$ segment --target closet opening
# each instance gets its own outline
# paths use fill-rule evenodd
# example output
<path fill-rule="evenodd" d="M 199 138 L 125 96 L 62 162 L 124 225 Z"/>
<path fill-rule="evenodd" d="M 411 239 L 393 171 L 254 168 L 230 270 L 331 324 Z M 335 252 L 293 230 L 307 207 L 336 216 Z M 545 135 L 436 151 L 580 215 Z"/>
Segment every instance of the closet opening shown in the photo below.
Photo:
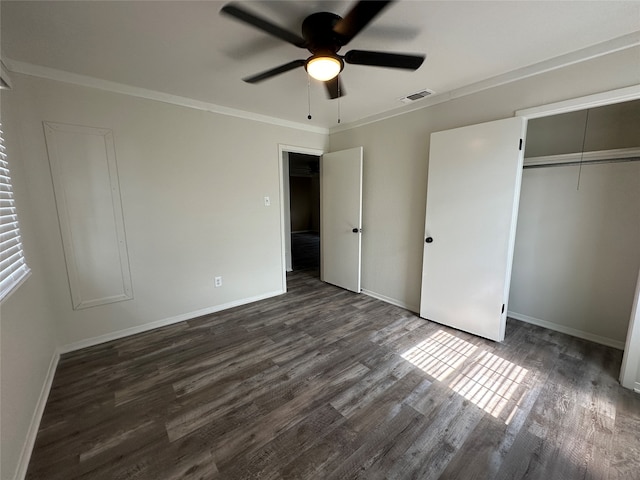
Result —
<path fill-rule="evenodd" d="M 640 99 L 549 116 L 529 119 L 528 125 L 509 302 L 509 316 L 518 319 L 623 350 L 628 333 L 640 267 L 640 139 Z"/>

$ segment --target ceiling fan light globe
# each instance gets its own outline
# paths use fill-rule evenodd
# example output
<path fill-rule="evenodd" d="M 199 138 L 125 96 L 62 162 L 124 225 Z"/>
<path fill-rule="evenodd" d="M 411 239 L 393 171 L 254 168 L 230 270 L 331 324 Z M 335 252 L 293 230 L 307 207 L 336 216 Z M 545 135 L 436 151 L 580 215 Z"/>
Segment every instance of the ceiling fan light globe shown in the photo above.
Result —
<path fill-rule="evenodd" d="M 339 58 L 327 56 L 320 56 L 316 57 L 313 57 L 307 61 L 306 68 L 307 72 L 315 79 L 322 81 L 327 81 L 333 79 L 339 74 L 343 67 L 343 64 Z"/>

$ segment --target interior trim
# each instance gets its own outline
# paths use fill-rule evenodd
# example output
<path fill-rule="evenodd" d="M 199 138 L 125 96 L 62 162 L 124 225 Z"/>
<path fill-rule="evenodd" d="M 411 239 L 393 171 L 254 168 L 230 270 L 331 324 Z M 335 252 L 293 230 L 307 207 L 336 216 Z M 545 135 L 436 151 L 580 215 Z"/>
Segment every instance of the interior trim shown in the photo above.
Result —
<path fill-rule="evenodd" d="M 607 346 L 620 350 L 624 350 L 625 344 L 623 342 L 606 337 L 579 330 L 544 320 L 510 311 L 508 311 L 507 316 L 513 319 L 521 321 L 562 333 Z"/>
<path fill-rule="evenodd" d="M 50 362 L 45 380 L 40 393 L 27 433 L 13 478 L 15 480 L 23 480 L 26 476 L 28 467 L 35 443 L 37 435 L 47 401 L 60 358 L 60 350 L 55 350 Z"/>
<path fill-rule="evenodd" d="M 640 84 L 636 84 L 628 87 L 576 98 L 531 108 L 516 111 L 514 116 L 519 116 L 531 119 L 545 117 L 603 106 L 640 99 Z"/>
<path fill-rule="evenodd" d="M 285 160 L 284 153 L 294 153 L 305 154 L 320 157 L 324 154 L 326 149 L 320 149 L 282 144 L 278 144 L 278 166 L 279 186 L 280 214 L 281 255 L 282 278 L 281 282 L 283 294 L 287 292 L 287 286 L 286 273 L 293 270 L 287 270 L 287 253 L 286 248 L 287 234 L 292 232 L 287 232 L 286 223 L 290 220 L 285 213 L 285 209 L 290 207 L 285 200 L 285 172 L 288 172 L 288 166 L 285 170 L 284 164 Z"/>
<path fill-rule="evenodd" d="M 4 61 L 8 70 L 12 72 L 94 88 L 159 101 L 166 103 L 272 124 L 326 135 L 355 128 L 435 105 L 495 87 L 620 51 L 640 45 L 640 31 L 638 31 L 572 52 L 505 73 L 446 92 L 435 94 L 411 105 L 406 105 L 352 122 L 338 125 L 331 128 L 319 127 L 240 110 L 169 94 L 100 79 L 15 60 L 4 57 Z M 521 110 L 515 115 L 528 116 L 521 114 L 525 110 Z M 579 109 L 587 108 L 583 106 Z"/>
<path fill-rule="evenodd" d="M 413 111 L 425 108 L 506 84 L 582 62 L 630 48 L 640 46 L 640 31 L 632 33 L 537 63 L 458 88 L 450 91 L 432 95 L 411 105 L 407 105 L 402 107 L 358 120 L 354 122 L 342 124 L 331 128 L 330 134 L 355 128 L 404 114 Z M 526 116 L 517 114 L 515 116 Z"/>
<path fill-rule="evenodd" d="M 59 350 L 60 354 L 66 353 L 108 342 L 114 340 L 149 331 L 158 328 L 193 319 L 239 306 L 277 296 L 286 292 L 279 290 L 261 295 L 242 299 L 215 306 L 202 309 L 155 321 L 94 337 L 75 342 L 62 346 Z"/>
<path fill-rule="evenodd" d="M 367 290 L 362 287 L 361 293 L 371 297 L 382 301 L 405 309 L 418 315 L 419 315 L 419 309 L 417 306 L 406 303 L 392 298 L 384 295 Z"/>
<path fill-rule="evenodd" d="M 4 58 L 7 68 L 12 72 L 97 89 L 161 102 L 170 104 L 259 122 L 269 124 L 326 135 L 330 132 L 327 128 L 319 127 L 228 107 L 179 96 L 105 80 L 93 77 L 68 72 L 48 67 L 28 63 Z"/>

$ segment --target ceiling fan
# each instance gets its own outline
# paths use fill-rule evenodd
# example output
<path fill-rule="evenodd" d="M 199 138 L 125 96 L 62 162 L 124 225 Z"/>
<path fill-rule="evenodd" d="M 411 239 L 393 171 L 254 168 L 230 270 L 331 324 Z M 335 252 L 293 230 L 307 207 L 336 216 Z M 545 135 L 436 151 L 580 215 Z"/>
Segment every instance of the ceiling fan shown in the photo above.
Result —
<path fill-rule="evenodd" d="M 297 47 L 307 49 L 312 55 L 306 59 L 298 59 L 243 79 L 246 83 L 257 83 L 296 68 L 304 66 L 310 76 L 324 82 L 330 98 L 335 99 L 345 94 L 338 76 L 344 67 L 345 62 L 351 64 L 417 70 L 425 59 L 425 55 L 419 55 L 361 50 L 351 50 L 342 55 L 338 54 L 339 50 L 346 45 L 380 13 L 392 1 L 373 1 L 361 0 L 344 17 L 328 12 L 319 12 L 313 13 L 304 19 L 301 29 L 302 36 L 289 31 L 247 10 L 235 3 L 225 4 L 221 12 Z"/>

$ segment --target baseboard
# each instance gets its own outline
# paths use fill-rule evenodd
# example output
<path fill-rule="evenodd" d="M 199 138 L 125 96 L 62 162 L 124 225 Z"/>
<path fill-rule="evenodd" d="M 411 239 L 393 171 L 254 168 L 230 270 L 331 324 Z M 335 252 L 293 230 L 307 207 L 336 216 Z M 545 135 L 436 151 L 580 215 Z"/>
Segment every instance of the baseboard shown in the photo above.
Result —
<path fill-rule="evenodd" d="M 625 342 L 618 341 L 610 338 L 597 335 L 547 321 L 510 311 L 508 311 L 507 316 L 517 320 L 532 324 L 563 333 L 580 338 L 604 345 L 615 348 L 623 351 L 625 347 Z"/>
<path fill-rule="evenodd" d="M 370 291 L 365 289 L 361 289 L 361 293 L 385 302 L 408 310 L 414 313 L 418 313 L 419 309 L 417 307 L 381 294 Z"/>
<path fill-rule="evenodd" d="M 257 296 L 243 299 L 212 307 L 195 311 L 133 327 L 69 344 L 59 348 L 53 354 L 41 392 L 37 402 L 20 456 L 13 480 L 24 480 L 35 443 L 40 424 L 59 361 L 62 354 L 114 340 L 168 325 L 192 319 L 224 310 L 262 300 L 283 294 L 285 290 L 281 290 Z"/>
<path fill-rule="evenodd" d="M 228 309 L 262 300 L 283 294 L 284 290 L 276 291 L 227 303 L 174 316 L 137 326 L 82 340 L 65 345 L 60 350 L 61 354 L 93 346 L 126 337 L 158 328 L 170 325 Z"/>
<path fill-rule="evenodd" d="M 26 476 L 27 471 L 30 459 L 35 443 L 40 424 L 51 388 L 54 377 L 60 357 L 60 353 L 57 349 L 52 356 L 45 380 L 40 393 L 29 427 L 27 434 L 13 479 L 16 480 L 23 480 Z"/>

